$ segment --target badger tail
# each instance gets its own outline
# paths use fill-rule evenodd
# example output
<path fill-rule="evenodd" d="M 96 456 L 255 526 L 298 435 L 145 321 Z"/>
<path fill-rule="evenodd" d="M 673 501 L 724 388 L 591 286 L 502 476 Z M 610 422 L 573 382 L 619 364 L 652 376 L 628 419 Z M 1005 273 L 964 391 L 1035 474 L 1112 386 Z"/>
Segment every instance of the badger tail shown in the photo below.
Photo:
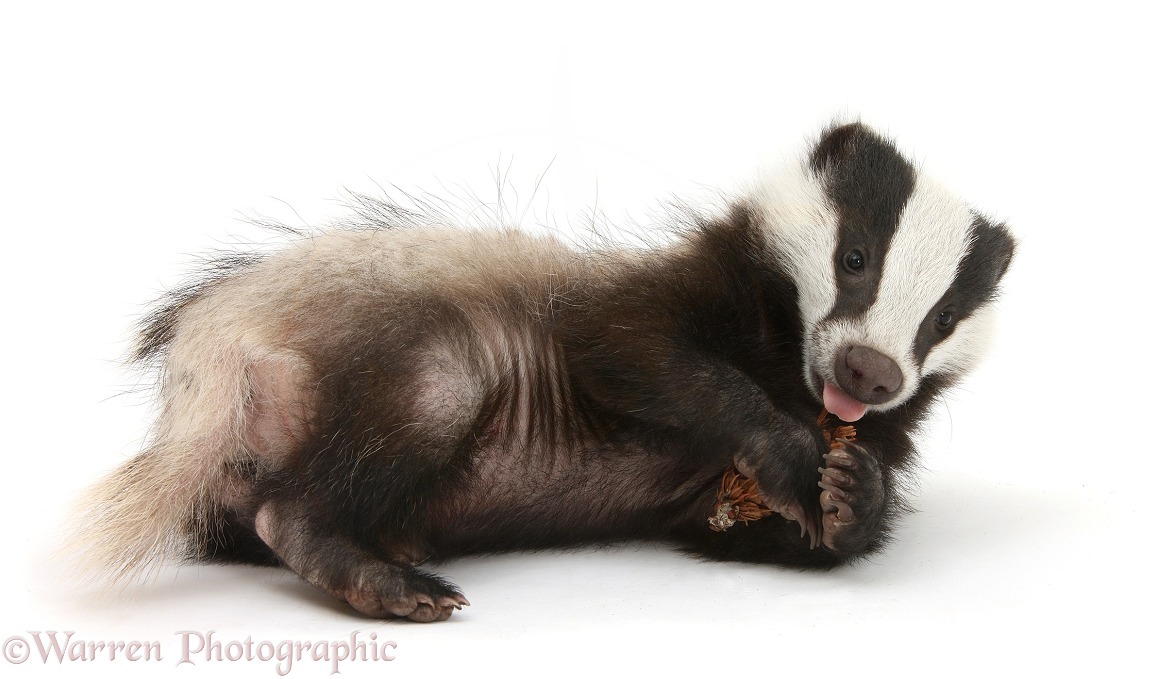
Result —
<path fill-rule="evenodd" d="M 187 557 L 197 552 L 212 514 L 214 484 L 203 464 L 203 452 L 172 444 L 157 443 L 112 472 L 91 489 L 81 500 L 69 549 L 89 581 L 104 584 L 115 584 L 146 575 L 168 560 Z"/>
<path fill-rule="evenodd" d="M 110 585 L 142 578 L 166 561 L 186 559 L 204 553 L 204 546 L 218 528 L 221 505 L 237 502 L 246 489 L 237 487 L 238 462 L 248 455 L 240 433 L 251 389 L 245 352 L 235 331 L 212 321 L 196 303 L 201 294 L 191 294 L 147 318 L 134 357 L 138 361 L 155 359 L 160 378 L 161 409 L 146 449 L 102 479 L 81 498 L 65 548 L 85 584 Z"/>

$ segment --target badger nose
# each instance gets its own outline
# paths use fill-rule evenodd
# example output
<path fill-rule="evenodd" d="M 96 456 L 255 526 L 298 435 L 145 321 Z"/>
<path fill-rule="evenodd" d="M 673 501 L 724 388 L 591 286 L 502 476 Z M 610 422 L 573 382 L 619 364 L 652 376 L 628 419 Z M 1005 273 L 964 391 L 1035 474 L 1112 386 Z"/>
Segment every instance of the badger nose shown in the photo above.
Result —
<path fill-rule="evenodd" d="M 882 404 L 892 399 L 903 384 L 903 374 L 896 362 L 887 356 L 871 348 L 862 346 L 852 346 L 847 349 L 842 358 L 837 360 L 836 371 L 836 379 L 841 389 L 854 398 L 866 404 Z"/>

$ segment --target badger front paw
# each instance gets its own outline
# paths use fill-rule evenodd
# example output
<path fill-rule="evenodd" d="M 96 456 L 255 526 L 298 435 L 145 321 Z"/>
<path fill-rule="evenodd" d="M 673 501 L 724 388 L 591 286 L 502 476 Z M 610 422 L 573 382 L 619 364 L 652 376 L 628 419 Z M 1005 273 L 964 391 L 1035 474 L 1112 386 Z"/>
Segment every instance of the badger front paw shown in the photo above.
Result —
<path fill-rule="evenodd" d="M 787 488 L 776 493 L 765 493 L 762 488 L 773 487 L 771 483 L 758 482 L 752 482 L 751 491 L 757 496 L 759 504 L 754 504 L 756 511 L 752 516 L 739 520 L 755 520 L 769 513 L 778 513 L 787 520 L 800 525 L 800 538 L 808 541 L 810 548 L 815 549 L 820 543 L 822 516 L 816 502 L 816 492 L 814 487 L 801 484 L 799 491 L 783 484 L 779 484 Z M 744 479 L 757 479 L 760 469 L 753 466 L 746 459 L 735 458 L 734 465 Z M 740 500 L 748 499 L 748 489 L 739 490 Z M 768 474 L 763 474 L 762 478 L 767 478 Z M 804 483 L 810 484 L 810 479 Z"/>
<path fill-rule="evenodd" d="M 864 448 L 854 443 L 847 442 L 824 455 L 826 466 L 820 469 L 820 505 L 823 511 L 821 541 L 825 548 L 839 556 L 852 556 L 866 551 L 878 531 L 885 504 L 885 488 L 880 462 Z"/>

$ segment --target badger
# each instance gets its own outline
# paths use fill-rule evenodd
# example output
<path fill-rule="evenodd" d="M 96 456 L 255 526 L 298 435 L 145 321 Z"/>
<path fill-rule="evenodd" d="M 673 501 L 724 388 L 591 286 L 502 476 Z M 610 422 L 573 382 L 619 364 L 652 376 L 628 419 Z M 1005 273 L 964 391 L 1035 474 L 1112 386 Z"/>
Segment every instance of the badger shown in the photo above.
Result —
<path fill-rule="evenodd" d="M 78 530 L 82 558 L 113 583 L 137 577 L 172 557 L 283 566 L 366 616 L 442 621 L 469 603 L 456 586 L 418 566 L 466 554 L 645 540 L 665 541 L 706 558 L 827 569 L 880 550 L 906 504 L 903 490 L 917 452 L 913 436 L 937 398 L 975 364 L 988 342 L 999 286 L 1016 248 L 1009 229 L 972 209 L 912 165 L 888 138 L 860 123 L 829 125 L 786 171 L 761 181 L 723 209 L 688 221 L 671 241 L 648 248 L 581 248 L 512 228 L 464 229 L 388 202 L 362 198 L 357 223 L 302 236 L 275 253 L 220 256 L 199 278 L 168 294 L 143 321 L 132 359 L 158 369 L 160 409 L 144 451 L 114 471 L 88 493 Z M 708 525 L 722 476 L 731 466 L 754 482 L 770 516 L 719 532 Z M 855 441 L 830 449 L 816 418 L 822 410 L 856 427 Z"/>

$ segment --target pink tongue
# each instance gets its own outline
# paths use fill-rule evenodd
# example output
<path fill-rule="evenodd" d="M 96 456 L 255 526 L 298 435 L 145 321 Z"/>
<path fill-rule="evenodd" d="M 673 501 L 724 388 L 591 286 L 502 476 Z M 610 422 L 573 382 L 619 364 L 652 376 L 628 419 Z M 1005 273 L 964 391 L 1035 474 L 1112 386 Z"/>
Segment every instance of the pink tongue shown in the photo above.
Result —
<path fill-rule="evenodd" d="M 825 409 L 847 423 L 859 420 L 865 413 L 867 409 L 866 405 L 854 399 L 834 385 L 824 382 L 823 399 Z"/>

